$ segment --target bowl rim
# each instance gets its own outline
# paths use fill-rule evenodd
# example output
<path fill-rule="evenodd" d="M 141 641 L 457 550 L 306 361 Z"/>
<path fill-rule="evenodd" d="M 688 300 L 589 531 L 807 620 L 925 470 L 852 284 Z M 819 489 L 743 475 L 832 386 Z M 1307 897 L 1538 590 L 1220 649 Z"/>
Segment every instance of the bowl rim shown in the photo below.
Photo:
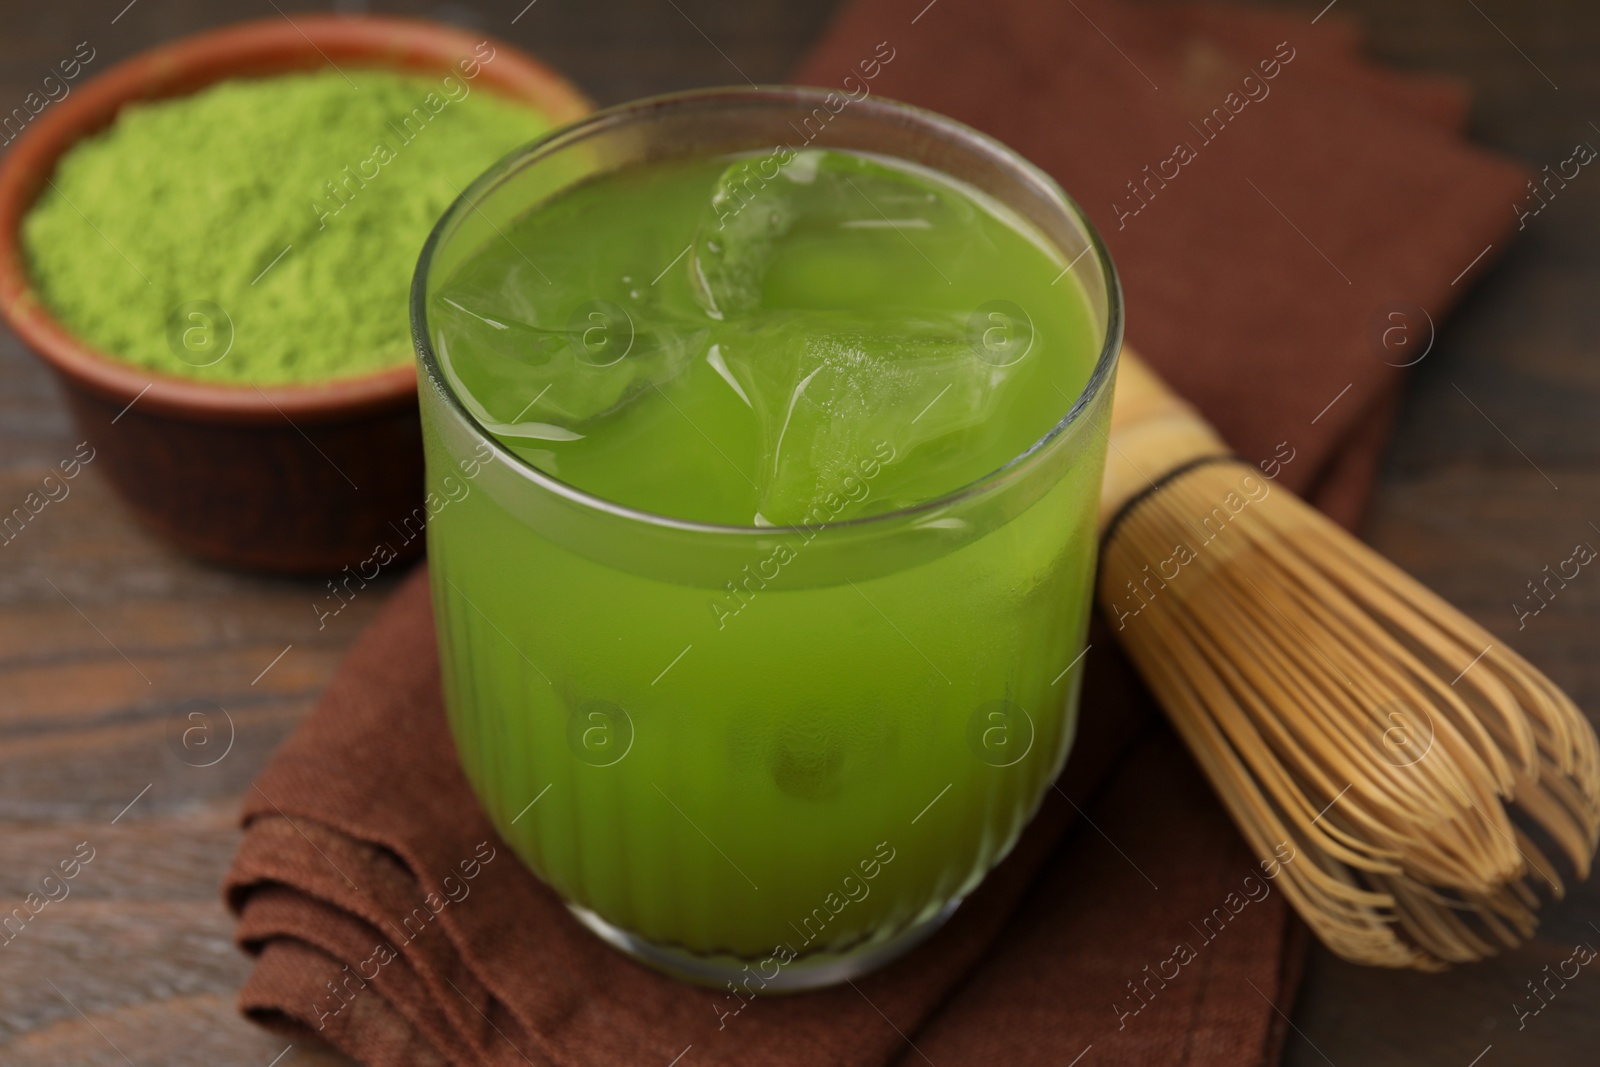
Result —
<path fill-rule="evenodd" d="M 77 143 L 112 124 L 122 107 L 132 102 L 183 97 L 231 76 L 323 68 L 343 60 L 354 65 L 413 71 L 448 68 L 486 40 L 493 49 L 494 63 L 482 66 L 483 85 L 492 92 L 539 107 L 558 126 L 588 114 L 594 106 L 584 94 L 553 69 L 500 38 L 429 20 L 386 16 L 322 14 L 239 22 L 181 37 L 140 52 L 91 77 L 32 121 L 0 161 L 0 315 L 28 348 L 73 385 L 146 412 L 214 422 L 249 423 L 338 420 L 414 405 L 417 385 L 414 359 L 374 372 L 314 382 L 264 385 L 205 381 L 143 368 L 98 349 L 78 336 L 48 310 L 31 283 L 22 244 L 22 225 L 62 158 Z"/>

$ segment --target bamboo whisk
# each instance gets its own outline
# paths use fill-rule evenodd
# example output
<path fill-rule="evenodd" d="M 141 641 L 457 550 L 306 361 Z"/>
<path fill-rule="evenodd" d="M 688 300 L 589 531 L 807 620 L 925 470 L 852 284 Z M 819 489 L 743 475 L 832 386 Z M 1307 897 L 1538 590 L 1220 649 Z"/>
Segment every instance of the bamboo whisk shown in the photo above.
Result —
<path fill-rule="evenodd" d="M 1530 830 L 1565 853 L 1580 880 L 1587 876 L 1600 828 L 1600 743 L 1577 707 L 1542 674 L 1454 608 L 1257 470 L 1233 457 L 1214 430 L 1126 349 L 1117 383 L 1100 517 L 1103 541 L 1097 599 L 1120 640 L 1259 857 L 1268 858 L 1282 841 L 1296 849 L 1276 884 L 1331 950 L 1357 963 L 1428 970 L 1485 957 L 1532 936 L 1540 882 L 1559 898 L 1563 883 Z"/>

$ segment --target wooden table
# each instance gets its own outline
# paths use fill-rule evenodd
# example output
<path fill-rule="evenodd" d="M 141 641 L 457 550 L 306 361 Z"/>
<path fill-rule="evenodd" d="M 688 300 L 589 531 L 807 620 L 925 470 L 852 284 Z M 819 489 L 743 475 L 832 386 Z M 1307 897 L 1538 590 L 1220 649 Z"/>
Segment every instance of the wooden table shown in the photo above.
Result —
<path fill-rule="evenodd" d="M 95 850 L 63 901 L 51 904 L 0 952 L 0 1059 L 7 1064 L 271 1064 L 345 1063 L 328 1051 L 295 1047 L 247 1025 L 232 1006 L 249 966 L 235 950 L 216 888 L 235 846 L 238 800 L 272 751 L 306 711 L 392 586 L 374 585 L 319 633 L 311 607 L 318 583 L 228 574 L 181 558 L 143 533 L 92 473 L 39 515 L 0 555 L 0 903 L 9 911 L 83 841 Z M 1600 324 L 1600 191 L 1578 183 L 1482 279 L 1415 376 L 1365 536 L 1530 657 L 1589 709 L 1600 709 L 1600 580 L 1576 581 L 1520 635 L 1510 605 L 1528 581 L 1600 525 L 1600 362 L 1584 353 Z M 1546 909 L 1539 940 L 1494 961 L 1436 976 L 1362 969 L 1314 952 L 1285 1059 L 1292 1067 L 1421 1064 L 1455 1067 L 1593 1062 L 1600 1048 L 1599 973 L 1584 973 L 1520 1032 L 1512 1006 L 1543 967 L 1566 958 L 1578 941 L 1600 945 L 1600 880 Z M 1367 20 L 1377 55 L 1398 66 L 1458 73 L 1476 88 L 1475 135 L 1536 167 L 1568 157 L 1576 140 L 1597 142 L 1600 12 L 1578 0 L 1514 5 L 1501 0 L 1340 0 L 1338 12 Z M 656 0 L 544 1 L 510 24 L 524 0 L 374 6 L 468 23 L 536 49 L 603 102 L 735 78 L 707 37 L 756 81 L 778 81 L 825 23 L 833 3 L 677 3 Z M 7 12 L 0 36 L 0 102 L 19 101 L 54 62 L 86 38 L 97 51 L 93 71 L 174 35 L 239 18 L 273 15 L 273 4 L 158 0 L 97 0 L 92 5 L 28 4 Z M 18 502 L 77 443 L 55 385 L 13 337 L 0 331 L 0 503 Z M 193 767 L 169 741 L 199 710 L 233 746 L 212 767 Z M 1314 16 L 1324 0 L 1296 0 L 1282 5 Z"/>

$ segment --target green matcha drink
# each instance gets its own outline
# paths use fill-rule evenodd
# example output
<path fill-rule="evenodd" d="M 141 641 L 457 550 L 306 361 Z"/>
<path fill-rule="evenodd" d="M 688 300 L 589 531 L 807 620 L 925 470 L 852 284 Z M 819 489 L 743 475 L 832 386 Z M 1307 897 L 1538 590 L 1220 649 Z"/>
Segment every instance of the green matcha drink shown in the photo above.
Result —
<path fill-rule="evenodd" d="M 1046 179 L 970 131 L 898 106 L 863 103 L 809 143 L 782 142 L 784 109 L 814 115 L 810 94 L 769 92 L 690 96 L 600 116 L 482 178 L 429 242 L 415 292 L 430 489 L 449 501 L 431 522 L 429 540 L 447 703 L 465 771 L 500 832 L 540 877 L 611 941 L 672 972 L 756 990 L 840 981 L 921 937 L 1011 848 L 1070 747 L 1092 572 L 1116 285 L 1078 218 Z M 991 176 L 990 189 L 925 164 L 930 156 Z M 1008 193 L 1059 231 L 1051 234 L 1001 198 Z M 676 122 L 696 131 L 703 150 L 685 153 Z"/>

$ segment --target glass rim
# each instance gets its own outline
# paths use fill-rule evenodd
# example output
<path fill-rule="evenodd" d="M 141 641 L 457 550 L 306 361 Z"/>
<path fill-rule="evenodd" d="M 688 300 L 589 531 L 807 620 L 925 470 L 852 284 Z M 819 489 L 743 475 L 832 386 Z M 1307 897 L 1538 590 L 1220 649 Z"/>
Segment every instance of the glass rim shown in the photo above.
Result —
<path fill-rule="evenodd" d="M 548 492 L 588 510 L 635 523 L 684 532 L 722 536 L 767 537 L 809 531 L 808 524 L 734 525 L 685 519 L 632 507 L 587 491 L 543 471 L 505 445 L 466 408 L 439 363 L 427 322 L 427 288 L 435 254 L 462 214 L 478 210 L 483 195 L 512 173 L 536 163 L 604 128 L 638 122 L 663 109 L 744 102 L 766 104 L 775 100 L 819 106 L 834 90 L 804 86 L 764 84 L 747 87 L 712 87 L 659 94 L 597 110 L 511 151 L 461 190 L 433 227 L 419 255 L 410 290 L 409 318 L 416 355 L 452 411 L 514 472 Z M 1106 307 L 1104 335 L 1092 372 L 1065 414 L 1032 444 L 991 471 L 951 491 L 906 507 L 826 524 L 827 529 L 846 530 L 882 526 L 935 511 L 993 492 L 1031 470 L 1077 423 L 1110 382 L 1123 339 L 1124 315 L 1120 278 L 1099 231 L 1074 199 L 1047 173 L 999 140 L 938 112 L 882 97 L 870 97 L 851 102 L 851 108 L 882 118 L 907 120 L 973 153 L 1014 168 L 1067 214 L 1085 237 L 1086 247 L 1077 258 L 1091 251 L 1104 279 Z"/>

